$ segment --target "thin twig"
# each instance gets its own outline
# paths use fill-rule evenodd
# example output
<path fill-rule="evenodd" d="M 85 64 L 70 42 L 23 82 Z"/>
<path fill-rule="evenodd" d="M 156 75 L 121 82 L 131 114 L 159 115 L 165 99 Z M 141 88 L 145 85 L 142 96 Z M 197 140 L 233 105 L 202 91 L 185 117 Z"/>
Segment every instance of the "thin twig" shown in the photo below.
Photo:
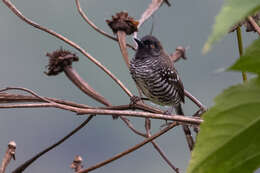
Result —
<path fill-rule="evenodd" d="M 29 103 L 25 104 L 16 104 L 4 105 L 0 105 L 0 109 L 5 109 L 9 108 L 7 109 L 14 108 L 40 108 L 49 107 L 53 107 L 55 106 L 51 103 Z"/>
<path fill-rule="evenodd" d="M 134 128 L 134 127 L 126 117 L 120 116 L 120 117 L 123 121 L 129 128 L 131 130 L 136 134 L 141 136 L 146 137 L 146 134 L 140 132 Z"/>
<path fill-rule="evenodd" d="M 143 13 L 140 19 L 139 20 L 138 28 L 140 28 L 145 21 L 147 20 L 157 11 L 164 1 L 165 0 L 152 0 L 152 2 L 150 3 L 148 7 Z M 134 38 L 138 37 L 137 36 L 137 32 L 134 33 Z"/>
<path fill-rule="evenodd" d="M 31 90 L 27 89 L 28 88 L 16 87 L 7 87 L 5 88 L 0 90 L 0 93 L 5 91 L 12 90 L 18 90 L 27 92 L 40 99 L 48 103 L 54 103 L 54 102 L 48 99 L 37 94 Z"/>
<path fill-rule="evenodd" d="M 177 173 L 179 173 L 179 168 L 175 167 L 166 156 L 166 155 L 160 148 L 156 142 L 153 141 L 151 142 L 154 147 L 158 152 L 160 155 L 171 168 Z"/>
<path fill-rule="evenodd" d="M 117 154 L 109 159 L 106 160 L 95 165 L 83 170 L 78 172 L 79 173 L 86 173 L 94 170 L 110 163 L 136 150 L 153 140 L 165 133 L 174 127 L 178 125 L 176 122 L 174 122 L 159 132 L 155 134 L 149 138 L 146 139 L 142 142 L 132 147 L 121 153 Z"/>
<path fill-rule="evenodd" d="M 18 94 L 4 93 L 0 93 L 0 103 L 9 103 L 26 102 L 46 102 L 34 96 Z M 66 105 L 75 107 L 84 108 L 94 108 L 92 107 L 84 104 L 80 104 L 73 102 L 64 100 L 56 99 L 57 98 L 44 97 L 47 99 L 57 103 Z"/>
<path fill-rule="evenodd" d="M 160 155 L 169 166 L 177 173 L 179 173 L 179 169 L 174 166 L 166 156 L 165 154 L 159 146 L 155 141 L 151 141 L 151 142 L 153 146 Z M 148 139 L 150 136 L 151 138 L 150 126 L 151 126 L 150 122 L 151 123 L 149 119 L 146 119 L 145 124 L 146 131 Z"/>
<path fill-rule="evenodd" d="M 117 38 L 110 35 L 96 26 L 87 16 L 83 11 L 79 2 L 79 0 L 75 0 L 78 11 L 84 20 L 95 30 L 105 36 L 115 41 L 119 41 L 118 40 Z M 136 48 L 129 44 L 126 44 L 126 45 L 134 50 L 136 50 Z"/>
<path fill-rule="evenodd" d="M 30 159 L 25 162 L 14 170 L 12 173 L 19 173 L 23 172 L 26 168 L 40 157 L 43 155 L 56 147 L 61 144 L 77 132 L 87 124 L 94 116 L 95 115 L 90 115 L 85 121 L 72 131 L 60 140 L 54 144 L 40 152 Z"/>
<path fill-rule="evenodd" d="M 117 77 L 104 66 L 97 60 L 93 57 L 87 52 L 78 45 L 60 34 L 57 33 L 40 25 L 33 21 L 29 19 L 22 15 L 22 13 L 9 1 L 11 0 L 3 0 L 3 1 L 12 12 L 22 20 L 28 24 L 36 28 L 48 33 L 61 40 L 73 47 L 79 51 L 95 64 L 100 68 L 114 80 L 126 93 L 128 95 L 131 97 L 133 96 L 132 94 Z"/>
<path fill-rule="evenodd" d="M 186 96 L 193 102 L 201 109 L 204 111 L 208 110 L 207 109 L 201 102 L 188 91 L 186 90 L 184 90 L 184 92 L 185 96 Z"/>
<path fill-rule="evenodd" d="M 256 32 L 260 35 L 260 27 L 253 18 L 252 16 L 249 16 L 248 19 L 251 24 L 254 28 Z"/>

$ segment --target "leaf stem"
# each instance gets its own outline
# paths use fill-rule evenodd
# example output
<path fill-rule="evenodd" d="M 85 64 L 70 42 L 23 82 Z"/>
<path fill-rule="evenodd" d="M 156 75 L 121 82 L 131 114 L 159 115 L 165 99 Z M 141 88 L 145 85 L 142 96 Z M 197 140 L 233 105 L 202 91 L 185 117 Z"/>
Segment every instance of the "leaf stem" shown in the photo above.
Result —
<path fill-rule="evenodd" d="M 241 30 L 239 26 L 236 31 L 237 35 L 238 44 L 239 52 L 240 56 L 242 56 L 243 52 L 243 44 Z M 247 80 L 247 76 L 245 72 L 242 72 L 242 76 L 244 84 Z"/>

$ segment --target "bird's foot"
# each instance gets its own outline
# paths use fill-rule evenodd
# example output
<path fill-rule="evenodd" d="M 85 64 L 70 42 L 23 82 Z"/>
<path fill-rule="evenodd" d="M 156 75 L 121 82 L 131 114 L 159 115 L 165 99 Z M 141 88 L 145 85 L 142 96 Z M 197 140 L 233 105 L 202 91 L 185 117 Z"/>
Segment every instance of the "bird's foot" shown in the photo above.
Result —
<path fill-rule="evenodd" d="M 136 96 L 132 96 L 130 99 L 130 103 L 129 104 L 130 108 L 134 110 L 135 108 L 136 103 L 142 100 L 140 97 Z"/>
<path fill-rule="evenodd" d="M 164 111 L 164 113 L 162 114 L 167 115 L 171 115 L 173 111 L 174 106 L 170 107 L 168 110 Z"/>
<path fill-rule="evenodd" d="M 165 115 L 171 115 L 173 111 L 173 107 L 170 108 L 162 113 Z M 165 123 L 160 126 L 162 128 L 170 125 L 172 122 L 167 122 L 169 121 L 165 120 Z"/>

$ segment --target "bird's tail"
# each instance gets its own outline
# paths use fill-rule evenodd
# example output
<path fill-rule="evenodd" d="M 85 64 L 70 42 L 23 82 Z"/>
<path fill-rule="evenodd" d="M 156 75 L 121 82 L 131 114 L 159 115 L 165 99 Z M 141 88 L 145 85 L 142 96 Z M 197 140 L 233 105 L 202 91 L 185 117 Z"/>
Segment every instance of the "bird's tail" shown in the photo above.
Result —
<path fill-rule="evenodd" d="M 194 141 L 191 135 L 191 132 L 188 126 L 186 125 L 182 125 L 184 133 L 185 133 L 186 138 L 188 145 L 191 151 L 193 149 L 194 145 Z M 180 115 L 184 115 L 184 114 L 181 104 L 180 104 L 176 106 L 175 107 L 176 114 Z"/>

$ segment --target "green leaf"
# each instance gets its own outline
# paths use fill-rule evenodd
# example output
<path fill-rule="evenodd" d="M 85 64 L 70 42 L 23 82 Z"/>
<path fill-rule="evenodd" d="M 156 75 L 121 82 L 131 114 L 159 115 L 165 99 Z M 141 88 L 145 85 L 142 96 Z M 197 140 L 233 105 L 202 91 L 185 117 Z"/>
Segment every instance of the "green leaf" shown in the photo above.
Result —
<path fill-rule="evenodd" d="M 205 53 L 209 51 L 213 43 L 218 40 L 226 34 L 232 26 L 244 19 L 248 16 L 253 14 L 259 10 L 260 10 L 260 0 L 226 0 L 220 12 L 216 18 L 215 23 L 213 29 L 213 31 L 209 37 L 208 41 L 205 44 L 203 49 L 203 53 Z"/>
<path fill-rule="evenodd" d="M 255 41 L 246 49 L 245 54 L 238 59 L 235 64 L 230 67 L 229 70 L 235 70 L 249 72 L 260 74 L 260 39 L 259 39 Z"/>
<path fill-rule="evenodd" d="M 250 80 L 250 81 L 245 84 L 238 85 L 231 87 L 215 98 L 216 105 L 203 115 L 204 122 L 201 125 L 201 130 L 198 135 L 197 140 L 188 169 L 187 173 L 251 173 L 259 167 L 260 167 L 260 78 Z"/>

